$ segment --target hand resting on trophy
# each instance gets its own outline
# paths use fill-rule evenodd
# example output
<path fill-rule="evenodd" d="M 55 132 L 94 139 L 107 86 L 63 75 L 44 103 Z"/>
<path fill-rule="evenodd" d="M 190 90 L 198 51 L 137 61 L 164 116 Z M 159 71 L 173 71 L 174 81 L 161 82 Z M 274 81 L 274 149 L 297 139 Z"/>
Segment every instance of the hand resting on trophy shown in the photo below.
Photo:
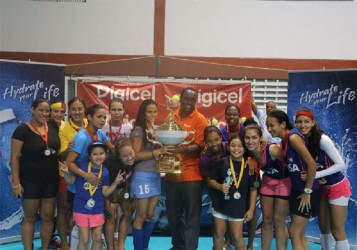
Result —
<path fill-rule="evenodd" d="M 163 156 L 164 155 L 172 155 L 174 154 L 175 146 L 173 145 L 165 145 L 161 147 L 161 148 L 153 150 L 152 152 L 154 157 L 156 160 L 160 160 Z"/>

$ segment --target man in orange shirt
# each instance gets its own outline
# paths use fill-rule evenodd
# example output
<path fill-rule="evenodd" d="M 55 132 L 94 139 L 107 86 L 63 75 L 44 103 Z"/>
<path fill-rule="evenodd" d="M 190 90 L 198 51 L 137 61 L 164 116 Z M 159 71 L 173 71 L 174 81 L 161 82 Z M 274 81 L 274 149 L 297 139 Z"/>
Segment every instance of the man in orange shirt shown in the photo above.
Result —
<path fill-rule="evenodd" d="M 174 152 L 180 154 L 182 159 L 180 165 L 181 174 L 166 174 L 165 179 L 166 203 L 168 222 L 172 237 L 171 243 L 173 244 L 172 250 L 181 249 L 188 249 L 193 250 L 198 248 L 198 240 L 200 232 L 200 216 L 202 200 L 202 191 L 203 179 L 199 167 L 199 155 L 203 148 L 204 144 L 203 131 L 208 125 L 207 119 L 197 110 L 196 105 L 198 97 L 198 92 L 194 89 L 189 87 L 182 90 L 180 98 L 180 108 L 173 113 L 173 118 L 178 125 L 183 129 L 189 131 L 195 130 L 195 140 L 187 146 L 176 146 Z"/>

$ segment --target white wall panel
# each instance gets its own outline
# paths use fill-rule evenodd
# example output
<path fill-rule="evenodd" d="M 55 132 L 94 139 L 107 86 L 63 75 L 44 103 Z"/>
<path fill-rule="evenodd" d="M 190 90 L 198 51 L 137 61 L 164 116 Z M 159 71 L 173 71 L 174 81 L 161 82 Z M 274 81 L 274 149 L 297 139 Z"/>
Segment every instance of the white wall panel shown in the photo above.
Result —
<path fill-rule="evenodd" d="M 184 56 L 269 58 L 336 59 L 357 59 L 357 1 L 273 1 L 227 0 L 166 0 L 165 47 L 165 55 Z M 85 3 L 59 3 L 22 0 L 0 0 L 0 51 L 106 54 L 133 55 L 153 55 L 154 0 L 89 0 Z"/>
<path fill-rule="evenodd" d="M 0 0 L 0 32 L 1 37 L 0 50 L 5 51 L 34 52 L 67 53 L 106 54 L 133 55 L 152 55 L 153 48 L 154 0 L 89 0 L 85 3 L 53 2 L 46 2 L 23 0 Z"/>
<path fill-rule="evenodd" d="M 229 0 L 195 0 L 189 1 L 167 0 L 166 33 L 166 55 L 220 57 L 284 58 L 325 59 L 357 59 L 357 1 L 346 1 L 342 2 L 334 1 L 251 1 Z"/>

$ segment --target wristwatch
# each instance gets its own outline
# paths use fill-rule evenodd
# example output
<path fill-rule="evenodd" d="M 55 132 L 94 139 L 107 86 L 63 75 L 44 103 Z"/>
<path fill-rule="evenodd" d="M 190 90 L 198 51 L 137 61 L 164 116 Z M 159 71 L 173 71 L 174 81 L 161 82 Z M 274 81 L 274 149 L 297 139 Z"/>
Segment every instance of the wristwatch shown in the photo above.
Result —
<path fill-rule="evenodd" d="M 313 192 L 312 189 L 308 188 L 304 188 L 304 193 L 309 194 L 311 194 Z"/>

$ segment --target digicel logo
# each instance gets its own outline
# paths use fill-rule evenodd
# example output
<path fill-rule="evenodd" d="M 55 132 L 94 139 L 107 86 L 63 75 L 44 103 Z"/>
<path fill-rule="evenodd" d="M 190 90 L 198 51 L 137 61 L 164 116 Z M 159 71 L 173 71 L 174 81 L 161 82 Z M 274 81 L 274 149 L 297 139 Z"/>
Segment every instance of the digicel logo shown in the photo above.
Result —
<path fill-rule="evenodd" d="M 145 90 L 135 89 L 129 88 L 129 87 L 121 89 L 115 89 L 114 86 L 110 87 L 103 85 L 98 84 L 97 86 L 96 84 L 97 94 L 98 98 L 104 98 L 108 96 L 109 94 L 110 98 L 110 99 L 115 98 L 120 98 L 126 101 L 130 100 L 135 101 L 148 99 L 152 99 L 155 100 L 155 87 L 156 86 L 152 85 L 151 89 L 143 89 Z"/>
<path fill-rule="evenodd" d="M 211 107 L 213 103 L 214 104 L 221 103 L 219 104 L 230 103 L 242 103 L 243 88 L 239 88 L 237 92 L 227 92 L 217 91 L 215 88 L 213 92 L 206 92 L 202 93 L 202 89 L 198 90 L 198 103 L 202 103 L 203 108 L 204 107 Z"/>

